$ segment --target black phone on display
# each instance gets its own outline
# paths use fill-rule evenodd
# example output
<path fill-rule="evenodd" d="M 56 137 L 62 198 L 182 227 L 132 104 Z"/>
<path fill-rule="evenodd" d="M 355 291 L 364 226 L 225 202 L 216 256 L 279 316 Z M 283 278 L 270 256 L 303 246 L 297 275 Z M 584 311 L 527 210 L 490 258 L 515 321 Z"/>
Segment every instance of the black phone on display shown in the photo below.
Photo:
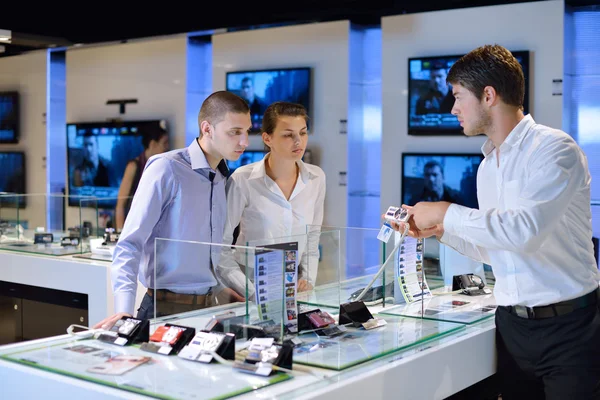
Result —
<path fill-rule="evenodd" d="M 386 285 L 384 294 L 384 286 L 374 286 L 368 289 L 361 301 L 366 302 L 371 302 L 383 299 L 385 293 L 389 296 L 393 296 L 393 283 L 391 283 Z M 365 288 L 360 288 L 362 289 L 357 290 L 350 295 L 349 301 L 355 301 Z"/>

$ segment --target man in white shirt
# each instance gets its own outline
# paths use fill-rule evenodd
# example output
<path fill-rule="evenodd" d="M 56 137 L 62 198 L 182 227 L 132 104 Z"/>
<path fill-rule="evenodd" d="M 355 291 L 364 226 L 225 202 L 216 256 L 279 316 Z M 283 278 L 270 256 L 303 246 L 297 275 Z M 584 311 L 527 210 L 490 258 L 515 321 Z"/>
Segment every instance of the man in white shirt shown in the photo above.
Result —
<path fill-rule="evenodd" d="M 547 398 L 566 399 L 600 399 L 600 316 L 598 296 L 600 276 L 593 254 L 590 200 L 590 176 L 586 157 L 574 140 L 565 132 L 535 123 L 531 115 L 523 115 L 524 77 L 520 65 L 508 50 L 498 45 L 487 45 L 474 50 L 456 62 L 448 74 L 448 83 L 452 84 L 455 103 L 451 113 L 457 116 L 466 136 L 484 134 L 489 138 L 481 149 L 485 157 L 478 170 L 477 183 L 479 210 L 445 202 L 421 202 L 410 208 L 410 235 L 416 237 L 437 236 L 439 241 L 474 259 L 492 265 L 496 280 L 494 293 L 499 306 L 496 315 L 496 343 L 502 400 Z"/>

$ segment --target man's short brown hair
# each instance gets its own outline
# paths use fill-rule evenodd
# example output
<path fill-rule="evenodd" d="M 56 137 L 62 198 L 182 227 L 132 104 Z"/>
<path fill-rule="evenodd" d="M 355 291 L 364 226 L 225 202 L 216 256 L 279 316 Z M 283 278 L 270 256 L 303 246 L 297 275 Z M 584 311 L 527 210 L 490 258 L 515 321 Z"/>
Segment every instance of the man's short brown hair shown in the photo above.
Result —
<path fill-rule="evenodd" d="M 225 91 L 217 91 L 208 96 L 204 101 L 198 115 L 198 123 L 199 125 L 205 120 L 214 126 L 223 120 L 228 112 L 242 114 L 249 114 L 250 112 L 249 106 L 245 100 L 231 92 Z"/>
<path fill-rule="evenodd" d="M 523 109 L 525 89 L 525 80 L 522 68 L 518 61 L 509 50 L 499 45 L 484 45 L 473 50 L 454 63 L 447 76 L 447 84 L 459 84 L 467 89 L 479 99 L 482 99 L 484 89 L 487 85 L 493 87 L 504 103 Z"/>

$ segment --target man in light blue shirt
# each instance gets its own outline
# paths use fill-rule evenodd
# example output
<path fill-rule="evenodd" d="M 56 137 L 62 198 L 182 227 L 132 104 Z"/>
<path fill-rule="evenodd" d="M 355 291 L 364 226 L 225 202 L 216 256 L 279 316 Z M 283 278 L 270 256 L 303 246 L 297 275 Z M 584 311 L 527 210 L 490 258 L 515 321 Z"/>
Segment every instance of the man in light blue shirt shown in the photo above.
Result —
<path fill-rule="evenodd" d="M 246 102 L 238 96 L 226 91 L 212 93 L 202 104 L 198 118 L 200 134 L 188 147 L 153 156 L 148 160 L 115 250 L 111 269 L 116 314 L 96 324 L 94 328 L 110 329 L 122 316 L 133 316 L 138 279 L 148 290 L 138 310 L 136 318 L 145 319 L 154 318 L 154 299 L 163 306 L 167 314 L 180 312 L 212 305 L 215 297 L 244 301 L 231 290 L 219 287 L 211 267 L 217 265 L 221 249 L 217 247 L 179 242 L 186 241 L 213 243 L 222 243 L 226 210 L 225 185 L 228 169 L 224 159 L 237 160 L 248 145 L 248 132 L 251 127 L 250 113 Z M 155 261 L 155 242 L 157 238 L 174 240 L 159 240 Z M 157 271 L 155 282 L 155 262 Z"/>

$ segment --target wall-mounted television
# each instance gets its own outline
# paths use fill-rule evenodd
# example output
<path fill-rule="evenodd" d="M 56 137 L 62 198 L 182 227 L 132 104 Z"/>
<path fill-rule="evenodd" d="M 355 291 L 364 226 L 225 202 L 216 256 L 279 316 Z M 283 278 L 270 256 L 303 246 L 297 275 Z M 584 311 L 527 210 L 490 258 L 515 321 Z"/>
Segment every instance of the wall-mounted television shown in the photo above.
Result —
<path fill-rule="evenodd" d="M 445 154 L 440 153 L 402 153 L 402 203 L 411 206 L 420 201 L 447 201 L 472 208 L 478 208 L 477 191 L 477 170 L 484 157 L 481 153 L 456 154 L 452 153 Z"/>
<path fill-rule="evenodd" d="M 307 67 L 298 68 L 272 69 L 226 72 L 226 90 L 234 93 L 245 99 L 250 106 L 252 123 L 251 133 L 260 133 L 263 115 L 267 107 L 272 103 L 278 101 L 287 101 L 302 104 L 307 110 L 309 116 L 311 115 L 310 102 L 311 92 L 310 88 L 311 76 L 311 69 Z"/>
<path fill-rule="evenodd" d="M 269 151 L 263 150 L 246 150 L 240 157 L 237 161 L 227 160 L 227 164 L 231 174 L 238 168 L 244 165 L 256 162 L 261 161 L 268 152 Z M 303 161 L 308 163 L 312 163 L 312 153 L 310 149 L 306 149 L 303 157 Z"/>
<path fill-rule="evenodd" d="M 158 129 L 166 129 L 166 120 L 147 120 L 145 121 L 67 123 L 67 158 L 69 198 L 69 206 L 79 206 L 81 200 L 86 197 L 101 198 L 114 198 L 109 200 L 99 200 L 95 202 L 89 202 L 90 206 L 96 206 L 102 208 L 111 208 L 115 206 L 120 185 L 127 163 L 141 154 L 143 150 L 142 137 L 146 131 Z"/>
<path fill-rule="evenodd" d="M 22 152 L 13 152 L 7 151 L 5 152 L 0 152 L 0 193 L 8 197 L 0 196 L 0 206 L 5 207 L 25 207 L 27 202 L 27 196 L 10 196 L 10 194 L 26 194 L 26 171 L 25 154 Z"/>
<path fill-rule="evenodd" d="M 463 135 L 463 130 L 455 116 L 450 113 L 454 103 L 451 85 L 446 84 L 446 77 L 451 67 L 462 55 L 446 56 L 408 58 L 409 75 L 408 80 L 408 135 Z M 512 53 L 522 66 L 525 78 L 524 114 L 529 113 L 529 51 L 513 51 Z"/>
<path fill-rule="evenodd" d="M 20 134 L 19 125 L 20 112 L 19 101 L 19 96 L 18 92 L 11 91 L 13 92 L 0 92 L 0 143 L 18 143 Z"/>

